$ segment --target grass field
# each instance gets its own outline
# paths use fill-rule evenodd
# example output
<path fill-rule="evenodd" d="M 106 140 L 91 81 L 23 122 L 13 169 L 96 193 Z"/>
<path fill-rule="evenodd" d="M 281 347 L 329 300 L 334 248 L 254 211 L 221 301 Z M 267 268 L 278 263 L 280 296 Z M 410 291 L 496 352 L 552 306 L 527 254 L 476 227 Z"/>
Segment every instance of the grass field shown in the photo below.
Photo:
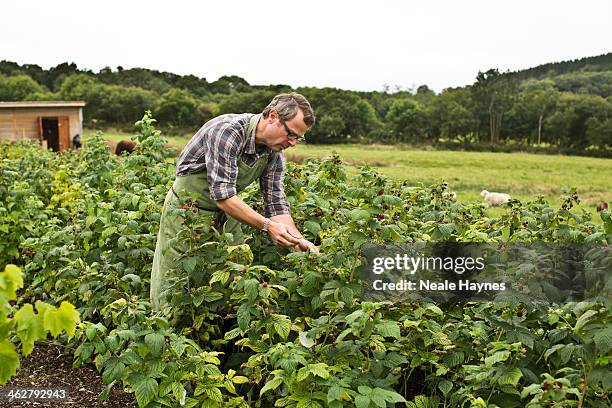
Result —
<path fill-rule="evenodd" d="M 541 195 L 547 198 L 553 205 L 557 204 L 564 188 L 576 187 L 582 200 L 582 206 L 596 215 L 595 206 L 599 200 L 612 201 L 612 160 L 586 157 L 516 153 L 501 153 L 419 150 L 402 147 L 379 145 L 300 145 L 285 152 L 289 160 L 300 162 L 308 158 L 324 157 L 336 152 L 351 165 L 368 164 L 377 168 L 384 174 L 392 178 L 406 180 L 411 183 L 422 183 L 426 185 L 442 180 L 447 181 L 451 189 L 457 193 L 457 199 L 461 201 L 483 201 L 479 194 L 481 190 L 505 192 L 521 200 L 529 200 Z M 180 150 L 191 137 L 187 136 L 168 136 L 169 143 Z M 105 136 L 111 143 L 130 138 L 130 134 L 114 132 L 106 132 Z M 490 215 L 502 214 L 503 209 L 491 209 Z M 85 131 L 85 139 L 93 133 Z M 598 216 L 594 216 L 595 222 L 601 222 Z"/>

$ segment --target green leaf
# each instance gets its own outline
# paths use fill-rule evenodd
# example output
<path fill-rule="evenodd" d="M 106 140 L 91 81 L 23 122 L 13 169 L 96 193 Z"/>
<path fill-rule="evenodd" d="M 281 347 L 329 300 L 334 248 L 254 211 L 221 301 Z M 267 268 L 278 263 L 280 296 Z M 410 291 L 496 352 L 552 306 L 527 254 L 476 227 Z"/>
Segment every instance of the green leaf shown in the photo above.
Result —
<path fill-rule="evenodd" d="M 209 282 L 209 285 L 211 285 L 215 282 L 219 282 L 223 286 L 228 280 L 230 276 L 230 272 L 228 271 L 215 271 L 212 275 L 212 276 Z"/>
<path fill-rule="evenodd" d="M 214 401 L 219 403 L 223 402 L 223 396 L 219 388 L 215 387 L 207 386 L 204 390 L 204 394 L 210 399 Z"/>
<path fill-rule="evenodd" d="M 351 289 L 347 287 L 341 287 L 340 290 L 340 297 L 342 301 L 348 304 L 352 302 L 354 294 L 352 289 Z"/>
<path fill-rule="evenodd" d="M 403 364 L 406 364 L 408 360 L 407 359 L 406 357 L 396 352 L 391 352 L 386 355 L 385 360 L 385 366 L 390 367 L 397 367 Z"/>
<path fill-rule="evenodd" d="M 117 227 L 113 226 L 110 226 L 106 228 L 102 231 L 101 238 L 103 240 L 105 240 L 117 232 Z"/>
<path fill-rule="evenodd" d="M 497 380 L 499 385 L 508 385 L 517 386 L 518 382 L 522 377 L 522 373 L 520 369 L 516 367 L 511 368 L 509 367 L 502 367 L 500 370 L 499 376 Z"/>
<path fill-rule="evenodd" d="M 443 360 L 446 365 L 450 368 L 463 364 L 465 357 L 464 358 L 464 353 L 461 351 L 456 351 L 450 353 L 443 357 Z"/>
<path fill-rule="evenodd" d="M 224 338 L 226 340 L 231 340 L 241 335 L 242 333 L 242 332 L 239 326 L 225 333 Z"/>
<path fill-rule="evenodd" d="M 391 196 L 393 195 L 382 194 L 384 195 L 377 196 L 373 201 L 375 205 L 388 204 L 389 206 L 400 207 L 404 204 L 403 203 L 402 201 L 399 197 Z"/>
<path fill-rule="evenodd" d="M 440 224 L 438 225 L 438 229 L 443 238 L 447 238 L 451 236 L 453 232 L 457 230 L 457 229 L 454 223 L 448 223 L 446 224 Z"/>
<path fill-rule="evenodd" d="M 297 408 L 322 408 L 321 404 L 320 404 L 316 401 L 312 399 L 308 398 L 309 399 L 301 399 L 298 403 L 296 407 Z"/>
<path fill-rule="evenodd" d="M 158 384 L 156 380 L 152 378 L 147 377 L 141 374 L 137 374 L 135 377 L 135 381 L 131 383 L 132 387 L 134 390 L 137 402 L 140 407 L 144 407 L 156 398 L 158 390 Z"/>
<path fill-rule="evenodd" d="M 76 324 L 80 322 L 79 314 L 71 303 L 63 301 L 58 309 L 51 306 L 45 312 L 43 317 L 44 321 L 43 325 L 45 330 L 48 330 L 54 338 L 59 335 L 64 329 L 70 338 L 75 334 Z M 37 302 L 37 307 L 40 311 L 40 302 Z"/>
<path fill-rule="evenodd" d="M 250 314 L 249 305 L 246 303 L 242 303 L 238 309 L 237 314 L 238 325 L 243 332 L 246 332 L 249 326 L 250 320 Z"/>
<path fill-rule="evenodd" d="M 19 311 L 15 313 L 15 319 L 17 322 L 17 333 L 21 341 L 24 356 L 29 355 L 33 349 L 35 341 L 46 338 L 46 332 L 44 329 L 42 316 L 35 313 L 31 304 L 25 304 Z"/>
<path fill-rule="evenodd" d="M 233 260 L 231 261 L 247 264 L 253 263 L 254 256 L 250 247 L 248 244 L 238 244 L 240 245 L 231 246 L 227 247 L 228 255 L 228 259 Z"/>
<path fill-rule="evenodd" d="M 376 387 L 373 391 L 373 395 L 374 394 L 382 395 L 387 402 L 394 403 L 406 402 L 406 400 L 398 393 L 394 391 L 380 388 Z"/>
<path fill-rule="evenodd" d="M 300 369 L 297 374 L 297 376 L 296 378 L 298 382 L 301 382 L 305 380 L 309 377 L 310 372 L 307 366 L 301 368 Z"/>
<path fill-rule="evenodd" d="M 76 349 L 74 354 L 75 360 L 77 359 L 83 362 L 87 362 L 94 350 L 94 346 L 92 344 L 88 343 L 83 343 Z"/>
<path fill-rule="evenodd" d="M 110 335 L 105 339 L 104 344 L 107 346 L 110 351 L 115 352 L 120 352 L 119 348 L 120 346 L 120 341 L 117 335 Z M 96 342 L 98 341 L 97 339 Z"/>
<path fill-rule="evenodd" d="M 597 350 L 600 354 L 605 355 L 612 349 L 612 326 L 607 326 L 602 329 L 598 330 L 593 336 L 594 342 L 597 348 Z"/>
<path fill-rule="evenodd" d="M 117 247 L 120 249 L 125 249 L 125 248 L 127 241 L 127 237 L 123 236 L 121 236 L 117 241 Z"/>
<path fill-rule="evenodd" d="M 207 303 L 211 303 L 223 298 L 223 294 L 219 292 L 216 292 L 210 291 L 210 288 L 206 287 L 202 294 L 201 300 L 207 302 Z"/>
<path fill-rule="evenodd" d="M 119 337 L 120 338 L 123 340 L 129 339 L 134 340 L 136 339 L 136 334 L 134 330 L 128 329 L 125 329 L 121 330 L 117 330 L 116 333 Z"/>
<path fill-rule="evenodd" d="M 260 284 L 256 279 L 247 279 L 244 283 L 245 292 L 247 296 L 247 298 L 250 303 L 254 303 L 257 297 L 258 293 L 258 288 Z"/>
<path fill-rule="evenodd" d="M 370 400 L 369 396 L 361 395 L 359 395 L 355 397 L 355 404 L 356 408 L 368 408 L 370 405 Z"/>
<path fill-rule="evenodd" d="M 584 240 L 585 243 L 594 243 L 599 242 L 606 239 L 605 238 L 606 234 L 603 232 L 596 232 L 586 237 Z"/>
<path fill-rule="evenodd" d="M 0 272 L 0 288 L 5 292 L 5 296 L 6 300 L 16 300 L 16 292 L 23 287 L 23 281 L 21 269 L 14 265 L 9 264 L 5 266 L 4 272 Z"/>
<path fill-rule="evenodd" d="M 120 361 L 120 359 L 116 357 L 111 357 L 113 358 L 108 359 L 105 364 L 105 368 L 102 376 L 102 380 L 104 384 L 109 384 L 114 381 L 120 379 L 123 375 L 125 371 L 125 367 L 124 363 Z"/>
<path fill-rule="evenodd" d="M 430 312 L 431 312 L 434 314 L 439 316 L 443 316 L 444 314 L 444 313 L 438 306 L 434 305 L 428 305 L 425 309 L 425 311 Z"/>
<path fill-rule="evenodd" d="M 404 398 L 399 394 L 393 391 L 388 390 L 378 387 L 374 388 L 369 394 L 362 391 L 361 387 L 358 387 L 360 392 L 369 396 L 371 402 L 372 402 L 377 406 L 381 408 L 386 408 L 388 402 L 393 403 L 406 402 Z"/>
<path fill-rule="evenodd" d="M 284 341 L 289 335 L 291 327 L 291 322 L 287 316 L 281 315 L 271 315 L 274 320 L 274 324 L 273 325 L 275 330 Z"/>
<path fill-rule="evenodd" d="M 182 260 L 182 264 L 183 268 L 187 273 L 192 274 L 194 271 L 197 265 L 197 257 L 189 257 Z"/>
<path fill-rule="evenodd" d="M 0 341 L 0 385 L 4 385 L 11 377 L 15 375 L 20 366 L 19 357 L 15 350 L 15 348 L 13 344 L 7 340 Z"/>
<path fill-rule="evenodd" d="M 266 392 L 270 390 L 273 390 L 279 387 L 283 382 L 283 378 L 279 376 L 276 376 L 271 380 L 265 383 L 264 387 L 260 390 L 260 396 L 264 394 Z"/>
<path fill-rule="evenodd" d="M 544 358 L 547 360 L 551 355 L 561 349 L 565 348 L 567 346 L 564 344 L 556 344 L 545 352 L 544 354 Z"/>
<path fill-rule="evenodd" d="M 173 395 L 180 405 L 184 405 L 186 396 L 186 391 L 182 383 L 177 381 L 171 383 L 170 387 Z M 160 391 L 160 395 L 162 394 Z"/>
<path fill-rule="evenodd" d="M 588 383 L 591 384 L 601 383 L 603 387 L 606 391 L 612 387 L 612 371 L 603 367 L 599 367 L 592 370 L 589 375 L 588 379 Z"/>
<path fill-rule="evenodd" d="M 162 353 L 164 346 L 165 342 L 165 338 L 162 334 L 158 333 L 150 333 L 145 336 L 145 343 L 153 356 L 158 356 Z"/>
<path fill-rule="evenodd" d="M 2 312 L 2 308 L 0 305 L 0 339 L 4 339 L 9 337 L 9 333 L 13 330 L 16 323 L 15 319 L 11 319 L 6 317 L 5 313 Z M 0 292 L 0 302 L 4 301 Z"/>
<path fill-rule="evenodd" d="M 304 228 L 305 230 L 310 232 L 311 233 L 316 237 L 321 230 L 319 223 L 312 221 L 305 221 L 304 224 Z"/>
<path fill-rule="evenodd" d="M 354 243 L 355 247 L 356 247 L 369 240 L 369 237 L 360 231 L 351 231 L 348 238 L 350 242 Z"/>
<path fill-rule="evenodd" d="M 447 380 L 443 380 L 439 382 L 438 387 L 445 397 L 449 393 L 453 386 L 453 384 L 451 381 Z"/>
<path fill-rule="evenodd" d="M 329 388 L 327 395 L 327 402 L 331 402 L 338 399 L 343 395 L 346 393 L 345 389 L 339 386 L 335 385 Z"/>
<path fill-rule="evenodd" d="M 371 402 L 373 402 L 377 407 L 382 408 L 386 408 L 387 406 L 384 396 L 378 393 L 374 390 L 369 397 Z"/>
<path fill-rule="evenodd" d="M 541 389 L 541 384 L 531 384 L 521 390 L 521 399 L 525 399 L 527 396 L 538 393 Z"/>
<path fill-rule="evenodd" d="M 178 357 L 180 357 L 184 352 L 187 346 L 187 344 L 180 338 L 176 338 L 178 339 L 171 340 L 170 343 L 171 348 Z"/>
<path fill-rule="evenodd" d="M 318 281 L 322 279 L 322 275 L 318 273 L 313 271 L 307 271 L 304 273 L 303 282 L 303 288 L 306 290 L 311 290 L 315 288 L 317 284 Z"/>
<path fill-rule="evenodd" d="M 312 364 L 308 366 L 308 368 L 309 372 L 316 376 L 326 379 L 330 376 L 329 372 L 327 369 L 328 365 L 324 363 L 319 363 L 315 364 Z"/>
<path fill-rule="evenodd" d="M 123 276 L 122 275 L 121 281 L 126 282 L 128 282 L 135 287 L 136 287 L 141 283 L 141 279 L 139 275 L 133 274 L 130 273 Z"/>
<path fill-rule="evenodd" d="M 358 208 L 353 210 L 352 210 L 349 215 L 352 221 L 366 221 L 370 219 L 370 212 L 366 210 Z"/>
<path fill-rule="evenodd" d="M 400 338 L 400 330 L 399 326 L 397 322 L 387 320 L 383 320 L 375 325 L 376 329 L 377 329 L 379 334 L 385 337 L 389 337 Z"/>
<path fill-rule="evenodd" d="M 248 383 L 249 381 L 249 379 L 247 377 L 243 376 L 235 376 L 231 378 L 231 381 L 236 384 L 241 384 Z"/>
<path fill-rule="evenodd" d="M 495 353 L 491 356 L 485 358 L 485 364 L 487 367 L 491 367 L 495 364 L 499 362 L 506 361 L 510 356 L 510 352 L 506 350 L 502 350 L 504 351 L 499 351 Z"/>
<path fill-rule="evenodd" d="M 90 227 L 91 225 L 97 221 L 97 217 L 93 216 L 94 215 L 90 215 L 86 217 L 85 222 L 86 227 Z"/>
<path fill-rule="evenodd" d="M 373 389 L 367 386 L 358 386 L 358 392 L 364 395 L 370 395 Z"/>
<path fill-rule="evenodd" d="M 574 328 L 574 332 L 578 332 L 587 324 L 588 324 L 592 317 L 599 313 L 595 310 L 589 309 L 591 310 L 588 310 L 579 317 Z"/>

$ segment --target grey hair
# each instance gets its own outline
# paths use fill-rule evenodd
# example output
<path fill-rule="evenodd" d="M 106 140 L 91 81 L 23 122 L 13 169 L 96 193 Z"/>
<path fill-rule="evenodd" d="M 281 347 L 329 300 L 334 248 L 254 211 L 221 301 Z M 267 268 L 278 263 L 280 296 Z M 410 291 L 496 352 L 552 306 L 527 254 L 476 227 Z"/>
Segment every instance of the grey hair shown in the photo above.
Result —
<path fill-rule="evenodd" d="M 315 122 L 315 116 L 310 104 L 304 96 L 295 92 L 283 93 L 275 96 L 262 113 L 263 117 L 266 118 L 269 116 L 271 110 L 275 109 L 279 115 L 280 119 L 286 122 L 294 118 L 297 114 L 298 107 L 301 110 L 304 116 L 304 124 L 310 128 Z"/>

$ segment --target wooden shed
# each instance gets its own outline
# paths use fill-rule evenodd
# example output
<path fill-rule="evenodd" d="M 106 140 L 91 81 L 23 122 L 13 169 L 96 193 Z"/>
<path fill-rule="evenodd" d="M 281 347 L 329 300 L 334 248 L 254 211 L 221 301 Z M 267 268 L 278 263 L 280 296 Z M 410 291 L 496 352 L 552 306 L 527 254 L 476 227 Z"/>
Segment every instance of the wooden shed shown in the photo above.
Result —
<path fill-rule="evenodd" d="M 34 101 L 30 102 L 0 102 L 0 140 L 29 140 L 38 141 L 45 147 L 57 151 L 63 151 L 72 147 L 72 140 L 77 134 L 83 137 L 83 116 L 82 112 L 85 102 L 81 101 Z"/>

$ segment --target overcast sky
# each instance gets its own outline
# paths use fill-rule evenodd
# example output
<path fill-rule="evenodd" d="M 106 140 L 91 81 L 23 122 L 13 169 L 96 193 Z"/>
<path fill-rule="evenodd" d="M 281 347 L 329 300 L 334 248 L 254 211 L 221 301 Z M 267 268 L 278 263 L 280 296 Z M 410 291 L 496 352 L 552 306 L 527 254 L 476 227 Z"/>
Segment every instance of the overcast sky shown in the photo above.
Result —
<path fill-rule="evenodd" d="M 612 0 L 528 0 L 500 1 L 491 0 L 361 1 L 310 0 L 301 2 L 279 1 L 220 1 L 212 2 L 107 0 L 103 1 L 20 1 L 3 2 L 0 29 L 0 58 L 21 63 L 34 63 L 46 68 L 68 61 L 97 72 L 104 66 L 140 67 L 200 76 L 212 81 L 223 75 L 239 75 L 252 84 L 288 84 L 292 86 L 333 87 L 358 90 L 381 90 L 384 84 L 409 88 L 425 84 L 436 90 L 473 83 L 478 71 L 494 67 L 504 70 L 518 70 L 546 63 L 604 54 L 612 51 Z"/>

